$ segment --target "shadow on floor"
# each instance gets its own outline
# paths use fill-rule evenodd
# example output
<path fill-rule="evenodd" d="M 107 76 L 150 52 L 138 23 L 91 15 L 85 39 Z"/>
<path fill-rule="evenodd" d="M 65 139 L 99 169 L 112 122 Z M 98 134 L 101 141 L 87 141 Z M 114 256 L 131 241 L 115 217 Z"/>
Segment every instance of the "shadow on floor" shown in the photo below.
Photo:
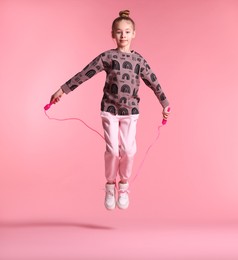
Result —
<path fill-rule="evenodd" d="M 97 230 L 114 230 L 114 228 L 112 227 L 95 224 L 87 223 L 78 223 L 70 222 L 48 221 L 26 221 L 22 222 L 0 222 L 0 228 L 28 228 L 37 227 L 70 227 L 81 228 Z"/>

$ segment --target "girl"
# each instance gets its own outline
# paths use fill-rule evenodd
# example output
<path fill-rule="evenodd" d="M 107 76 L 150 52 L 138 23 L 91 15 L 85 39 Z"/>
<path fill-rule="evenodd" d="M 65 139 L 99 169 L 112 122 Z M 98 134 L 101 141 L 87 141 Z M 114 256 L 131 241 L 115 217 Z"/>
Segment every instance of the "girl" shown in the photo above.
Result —
<path fill-rule="evenodd" d="M 105 176 L 107 181 L 106 185 L 105 204 L 106 209 L 111 210 L 115 209 L 116 205 L 121 209 L 126 209 L 129 205 L 128 189 L 129 185 L 128 181 L 131 176 L 134 156 L 136 152 L 136 126 L 139 113 L 139 99 L 138 92 L 141 78 L 147 86 L 153 90 L 163 108 L 163 116 L 166 120 L 169 113 L 169 103 L 157 80 L 156 76 L 152 71 L 146 60 L 139 54 L 135 51 L 131 50 L 131 43 L 135 36 L 135 23 L 129 16 L 129 10 L 119 12 L 119 17 L 114 20 L 112 24 L 112 37 L 116 42 L 117 48 L 106 51 L 101 54 L 88 64 L 84 69 L 69 80 L 55 93 L 51 97 L 50 102 L 56 104 L 64 93 L 68 94 L 84 82 L 98 73 L 104 70 L 106 73 L 105 85 L 103 90 L 104 94 L 101 101 L 101 114 L 102 122 L 106 144 L 105 159 Z M 120 181 L 118 185 L 118 197 L 116 202 L 116 180 L 118 174 Z"/>

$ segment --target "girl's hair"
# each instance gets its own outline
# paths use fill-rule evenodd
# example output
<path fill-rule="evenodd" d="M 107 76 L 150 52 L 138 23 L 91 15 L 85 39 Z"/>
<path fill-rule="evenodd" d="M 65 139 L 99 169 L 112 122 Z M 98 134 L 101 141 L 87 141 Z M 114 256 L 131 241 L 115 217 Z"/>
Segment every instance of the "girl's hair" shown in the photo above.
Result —
<path fill-rule="evenodd" d="M 113 32 L 117 23 L 123 20 L 130 21 L 132 24 L 134 31 L 135 29 L 135 23 L 132 18 L 129 17 L 130 13 L 130 11 L 128 10 L 123 10 L 119 12 L 119 17 L 118 17 L 113 21 L 112 26 L 112 32 Z"/>

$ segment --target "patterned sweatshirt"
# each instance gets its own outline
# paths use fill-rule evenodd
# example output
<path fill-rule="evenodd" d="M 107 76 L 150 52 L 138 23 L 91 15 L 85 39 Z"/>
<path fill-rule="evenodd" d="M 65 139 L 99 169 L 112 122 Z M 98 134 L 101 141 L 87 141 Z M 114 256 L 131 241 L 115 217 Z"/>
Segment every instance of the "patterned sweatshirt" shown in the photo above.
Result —
<path fill-rule="evenodd" d="M 127 53 L 122 52 L 116 49 L 112 49 L 102 53 L 92 61 L 80 72 L 74 76 L 61 87 L 64 93 L 68 94 L 84 82 L 103 70 L 106 72 L 106 79 L 103 91 L 104 93 L 101 103 L 101 111 L 105 111 L 115 115 L 126 115 L 139 114 L 139 103 L 140 99 L 138 94 L 140 83 L 140 77 L 147 86 L 153 90 L 163 108 L 167 107 L 169 103 L 158 81 L 156 76 L 152 71 L 146 60 L 138 53 L 134 51 Z"/>

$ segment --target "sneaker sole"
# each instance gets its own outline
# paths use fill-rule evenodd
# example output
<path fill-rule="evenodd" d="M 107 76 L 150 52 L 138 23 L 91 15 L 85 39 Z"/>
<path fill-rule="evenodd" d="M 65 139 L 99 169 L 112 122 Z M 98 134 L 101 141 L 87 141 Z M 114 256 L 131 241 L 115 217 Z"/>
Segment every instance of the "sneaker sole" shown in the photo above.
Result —
<path fill-rule="evenodd" d="M 116 207 L 116 202 L 113 206 L 109 207 L 104 203 L 105 208 L 110 211 L 110 210 L 114 210 Z"/>
<path fill-rule="evenodd" d="M 128 208 L 129 207 L 129 203 L 125 205 L 122 206 L 120 203 L 117 203 L 117 207 L 122 210 L 124 210 Z"/>

